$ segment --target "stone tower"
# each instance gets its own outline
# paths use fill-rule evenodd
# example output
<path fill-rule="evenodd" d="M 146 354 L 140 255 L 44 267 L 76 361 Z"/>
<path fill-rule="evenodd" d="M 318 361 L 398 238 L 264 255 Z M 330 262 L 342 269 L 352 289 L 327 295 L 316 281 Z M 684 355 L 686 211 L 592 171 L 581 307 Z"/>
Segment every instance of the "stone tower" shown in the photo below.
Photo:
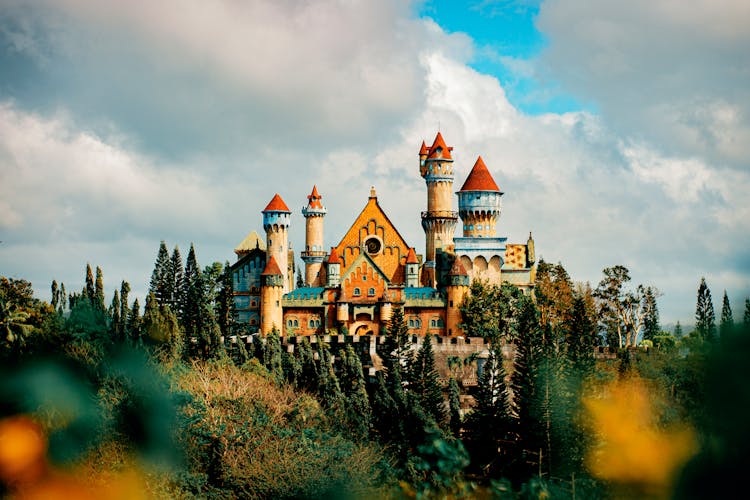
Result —
<path fill-rule="evenodd" d="M 325 286 L 331 288 L 340 286 L 340 259 L 336 251 L 335 247 L 332 247 L 330 253 L 329 257 L 327 261 L 326 280 Z"/>
<path fill-rule="evenodd" d="M 459 326 L 462 322 L 460 307 L 465 297 L 469 292 L 469 277 L 467 271 L 461 263 L 460 259 L 456 258 L 448 274 L 448 283 L 446 287 L 447 302 L 446 317 L 446 334 L 450 336 L 456 336 L 465 334 Z"/>
<path fill-rule="evenodd" d="M 267 248 L 267 261 L 274 257 L 278 268 L 287 274 L 282 274 L 283 278 L 283 292 L 286 293 L 290 291 L 289 267 L 288 234 L 291 212 L 278 193 L 275 195 L 263 211 L 263 227 L 266 232 Z"/>
<path fill-rule="evenodd" d="M 305 264 L 305 285 L 312 287 L 321 286 L 320 272 L 326 255 L 323 245 L 323 220 L 327 212 L 326 208 L 321 203 L 322 196 L 319 195 L 315 185 L 311 193 L 308 197 L 308 205 L 302 209 L 302 213 L 306 220 L 306 237 L 305 250 L 301 253 L 301 257 Z"/>
<path fill-rule="evenodd" d="M 441 245 L 447 249 L 453 246 L 453 236 L 457 219 L 457 213 L 452 210 L 453 160 L 450 152 L 453 148 L 447 146 L 439 131 L 431 147 L 427 148 L 423 141 L 419 154 L 420 174 L 425 180 L 427 187 L 427 210 L 421 214 L 423 228 L 426 234 L 425 259 L 422 281 L 425 286 L 435 286 L 435 258 L 436 246 Z"/>
<path fill-rule="evenodd" d="M 459 214 L 463 223 L 463 237 L 468 238 L 491 238 L 496 236 L 496 224 L 501 212 L 501 199 L 502 193 L 493 179 L 480 155 L 461 189 L 458 193 Z"/>
<path fill-rule="evenodd" d="M 419 276 L 418 271 L 419 263 L 415 253 L 414 248 L 410 247 L 406 258 L 405 267 L 405 271 L 406 275 L 405 282 L 406 287 L 419 287 Z"/>
<path fill-rule="evenodd" d="M 261 274 L 261 306 L 260 319 L 261 325 L 260 330 L 261 334 L 265 335 L 271 332 L 275 326 L 281 335 L 283 332 L 283 313 L 281 304 L 283 293 L 283 286 L 286 281 L 278 264 L 274 256 L 269 255 L 265 269 Z"/>

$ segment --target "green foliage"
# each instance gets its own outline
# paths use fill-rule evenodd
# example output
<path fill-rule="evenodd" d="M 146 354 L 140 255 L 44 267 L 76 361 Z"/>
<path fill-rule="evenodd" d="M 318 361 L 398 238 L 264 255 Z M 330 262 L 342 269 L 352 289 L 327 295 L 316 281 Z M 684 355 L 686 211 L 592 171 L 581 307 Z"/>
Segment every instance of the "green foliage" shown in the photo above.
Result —
<path fill-rule="evenodd" d="M 103 281 L 103 273 L 100 267 L 98 265 L 96 268 L 95 293 L 94 305 L 98 308 L 103 310 L 106 308 L 105 303 L 105 297 Z"/>
<path fill-rule="evenodd" d="M 454 377 L 451 377 L 449 381 L 448 391 L 449 395 L 449 428 L 454 438 L 459 439 L 461 438 L 462 419 L 460 411 L 461 407 L 460 396 L 460 392 L 457 381 Z"/>
<path fill-rule="evenodd" d="M 161 240 L 150 282 L 149 293 L 153 293 L 159 305 L 162 306 L 169 304 L 169 277 L 170 259 L 165 241 Z"/>
<path fill-rule="evenodd" d="M 343 395 L 343 417 L 347 431 L 354 439 L 367 440 L 370 428 L 371 410 L 360 359 L 354 351 L 351 344 L 347 344 L 346 348 L 340 352 L 341 363 L 338 379 Z"/>
<path fill-rule="evenodd" d="M 490 341 L 495 341 L 501 338 L 512 340 L 514 332 L 510 320 L 512 314 L 511 307 L 521 292 L 514 286 L 505 283 L 499 287 L 480 280 L 473 280 L 470 289 L 470 295 L 466 297 L 460 308 L 463 320 L 462 327 L 469 336 L 476 336 L 484 338 Z"/>
<path fill-rule="evenodd" d="M 645 289 L 643 309 L 644 307 L 643 334 L 643 339 L 652 341 L 661 333 L 661 327 L 659 321 L 659 313 L 656 298 L 656 292 L 652 287 L 648 287 Z"/>
<path fill-rule="evenodd" d="M 431 334 L 428 333 L 424 339 L 421 347 L 409 368 L 410 391 L 417 396 L 422 408 L 434 421 L 438 425 L 443 425 L 446 420 L 446 411 L 438 374 L 435 364 Z"/>
<path fill-rule="evenodd" d="M 720 335 L 722 339 L 730 335 L 734 327 L 734 323 L 733 316 L 731 308 L 726 290 L 725 289 L 723 297 L 720 324 Z"/>
<path fill-rule="evenodd" d="M 710 290 L 706 283 L 705 278 L 702 278 L 698 289 L 695 318 L 696 322 L 696 333 L 699 339 L 711 343 L 716 342 L 716 334 L 715 313 Z"/>

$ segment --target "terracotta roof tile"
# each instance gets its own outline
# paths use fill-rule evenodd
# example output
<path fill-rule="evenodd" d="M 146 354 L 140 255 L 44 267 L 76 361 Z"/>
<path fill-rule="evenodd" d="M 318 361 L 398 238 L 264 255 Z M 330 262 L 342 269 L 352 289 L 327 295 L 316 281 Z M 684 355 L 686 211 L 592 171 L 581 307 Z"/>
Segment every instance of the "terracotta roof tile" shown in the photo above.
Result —
<path fill-rule="evenodd" d="M 410 247 L 408 251 L 407 257 L 406 260 L 406 264 L 418 264 L 418 260 L 417 258 L 413 247 Z"/>
<path fill-rule="evenodd" d="M 429 159 L 435 159 L 439 158 L 446 159 L 452 159 L 450 152 L 453 148 L 447 146 L 440 132 L 438 132 L 436 137 L 432 145 L 429 149 Z"/>
<path fill-rule="evenodd" d="M 465 268 L 462 264 L 459 258 L 456 258 L 449 272 L 449 276 L 469 276 Z"/>
<path fill-rule="evenodd" d="M 495 191 L 499 192 L 500 190 L 486 166 L 480 155 L 468 176 L 460 191 Z"/>
<path fill-rule="evenodd" d="M 320 201 L 323 197 L 318 193 L 316 185 L 314 185 L 311 194 L 307 197 L 309 201 L 308 206 L 311 208 L 315 208 L 322 209 L 323 207 Z"/>
<path fill-rule="evenodd" d="M 271 211 L 290 212 L 288 207 L 280 196 L 279 194 L 275 194 L 272 199 L 263 211 L 264 212 Z"/>
<path fill-rule="evenodd" d="M 261 275 L 279 275 L 283 276 L 283 275 L 274 256 L 270 256 L 270 257 L 264 270 Z"/>
<path fill-rule="evenodd" d="M 340 264 L 340 259 L 338 255 L 335 247 L 332 247 L 331 250 L 327 263 L 332 264 Z"/>
<path fill-rule="evenodd" d="M 422 144 L 419 152 L 419 156 L 425 155 L 429 154 L 429 150 L 426 145 L 424 141 L 422 141 Z"/>

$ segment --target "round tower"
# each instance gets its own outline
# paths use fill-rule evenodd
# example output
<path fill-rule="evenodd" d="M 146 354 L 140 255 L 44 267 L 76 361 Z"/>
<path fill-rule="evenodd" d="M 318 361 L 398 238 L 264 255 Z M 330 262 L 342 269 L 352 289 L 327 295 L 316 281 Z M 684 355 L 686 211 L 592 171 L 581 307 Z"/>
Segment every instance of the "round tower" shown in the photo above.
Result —
<path fill-rule="evenodd" d="M 269 256 L 264 270 L 261 275 L 261 309 L 260 313 L 261 319 L 261 334 L 265 335 L 271 332 L 275 326 L 281 335 L 283 332 L 283 312 L 281 303 L 283 294 L 283 289 L 285 280 L 281 270 L 274 256 Z"/>
<path fill-rule="evenodd" d="M 450 152 L 453 148 L 447 146 L 439 131 L 432 145 L 428 149 L 423 142 L 419 152 L 420 164 L 420 174 L 425 180 L 427 187 L 427 210 L 421 214 L 422 220 L 422 226 L 426 235 L 424 272 L 423 281 L 426 286 L 435 286 L 435 250 L 439 242 L 447 247 L 453 246 L 453 236 L 457 219 L 457 213 L 452 210 L 453 160 Z"/>
<path fill-rule="evenodd" d="M 312 191 L 308 197 L 308 204 L 302 209 L 302 213 L 306 220 L 306 237 L 305 250 L 301 253 L 301 257 L 305 264 L 305 283 L 307 287 L 320 286 L 321 282 L 320 277 L 321 268 L 326 255 L 323 244 L 323 221 L 327 211 L 321 202 L 322 197 L 319 194 L 315 185 Z"/>
<path fill-rule="evenodd" d="M 478 238 L 496 236 L 496 223 L 501 213 L 501 199 L 502 193 L 492 177 L 480 155 L 461 189 L 458 193 L 459 214 L 463 223 L 463 236 Z"/>
<path fill-rule="evenodd" d="M 459 258 L 456 258 L 449 272 L 448 279 L 448 284 L 446 287 L 447 302 L 446 319 L 446 334 L 450 336 L 457 336 L 465 334 L 460 326 L 462 322 L 460 307 L 469 291 L 469 277 L 467 271 L 461 263 Z"/>
<path fill-rule="evenodd" d="M 277 263 L 277 267 L 283 272 L 283 293 L 289 292 L 288 261 L 289 250 L 288 249 L 288 233 L 291 212 L 278 193 L 275 195 L 263 211 L 263 226 L 266 233 L 267 249 L 267 260 L 273 257 Z"/>

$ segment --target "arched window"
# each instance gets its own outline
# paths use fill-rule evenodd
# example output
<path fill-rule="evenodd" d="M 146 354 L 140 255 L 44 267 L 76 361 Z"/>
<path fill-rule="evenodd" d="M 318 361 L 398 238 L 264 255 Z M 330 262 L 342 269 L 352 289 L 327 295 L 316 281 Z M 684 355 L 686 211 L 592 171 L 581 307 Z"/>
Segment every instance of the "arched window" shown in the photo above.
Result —
<path fill-rule="evenodd" d="M 356 287 L 355 287 L 353 291 L 353 295 L 356 296 L 360 296 L 361 294 L 360 288 Z"/>
<path fill-rule="evenodd" d="M 293 322 L 290 318 L 288 321 L 287 319 L 287 327 L 289 328 L 293 327 Z"/>
<path fill-rule="evenodd" d="M 369 288 L 368 291 L 368 296 L 374 296 L 375 294 L 375 289 L 373 288 Z"/>
<path fill-rule="evenodd" d="M 309 326 L 310 328 L 314 328 L 315 326 L 315 321 L 312 319 L 310 319 L 309 322 Z"/>
<path fill-rule="evenodd" d="M 409 318 L 408 323 L 409 328 L 413 328 L 414 326 L 414 320 Z"/>
<path fill-rule="evenodd" d="M 299 324 L 298 320 L 295 319 L 294 322 L 294 326 L 297 327 L 299 326 Z"/>

